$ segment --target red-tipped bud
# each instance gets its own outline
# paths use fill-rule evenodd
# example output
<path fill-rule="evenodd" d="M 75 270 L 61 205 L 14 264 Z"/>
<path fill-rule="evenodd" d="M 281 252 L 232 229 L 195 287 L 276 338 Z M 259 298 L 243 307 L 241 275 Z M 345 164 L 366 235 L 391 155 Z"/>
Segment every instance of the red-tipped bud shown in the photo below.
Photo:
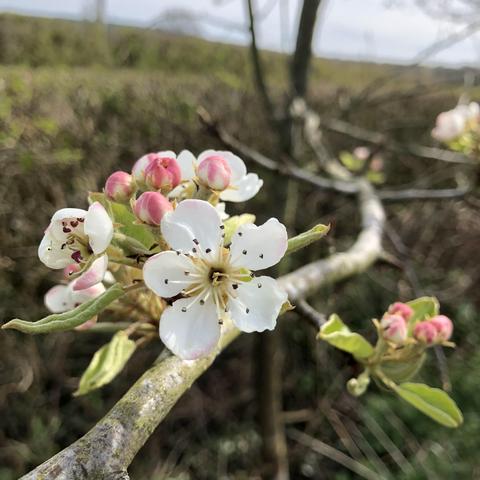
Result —
<path fill-rule="evenodd" d="M 453 332 L 453 324 L 451 320 L 447 317 L 443 315 L 439 315 L 430 319 L 429 322 L 433 325 L 436 330 L 436 341 L 441 343 L 441 342 L 449 340 Z"/>
<path fill-rule="evenodd" d="M 224 190 L 229 186 L 231 178 L 231 168 L 223 157 L 219 155 L 213 155 L 206 158 L 198 165 L 197 174 L 200 181 L 206 186 L 214 190 L 220 191 Z"/>
<path fill-rule="evenodd" d="M 176 159 L 173 157 L 165 156 L 158 154 L 149 154 L 149 162 L 145 169 L 145 182 L 148 187 L 157 190 L 169 191 L 176 187 L 181 181 L 181 171 Z"/>
<path fill-rule="evenodd" d="M 406 321 L 408 321 L 414 313 L 412 308 L 408 305 L 404 303 L 400 302 L 396 302 L 390 306 L 388 310 L 388 313 L 392 315 L 398 315 L 402 316 L 405 320 Z"/>
<path fill-rule="evenodd" d="M 387 315 L 382 318 L 381 325 L 383 328 L 383 336 L 386 340 L 396 344 L 400 344 L 404 342 L 407 338 L 407 327 L 405 319 L 400 315 Z"/>
<path fill-rule="evenodd" d="M 413 335 L 415 339 L 428 345 L 433 344 L 436 340 L 437 334 L 437 330 L 433 324 L 429 321 L 423 321 L 416 324 L 414 328 Z"/>
<path fill-rule="evenodd" d="M 159 226 L 162 219 L 165 214 L 166 213 L 173 210 L 171 203 L 159 192 L 145 192 L 133 203 L 133 209 L 134 213 L 138 219 L 147 224 L 155 226 Z"/>
<path fill-rule="evenodd" d="M 133 180 L 131 175 L 125 172 L 121 171 L 116 171 L 107 178 L 104 189 L 106 197 L 112 200 L 118 202 L 127 202 L 130 198 L 134 192 Z"/>

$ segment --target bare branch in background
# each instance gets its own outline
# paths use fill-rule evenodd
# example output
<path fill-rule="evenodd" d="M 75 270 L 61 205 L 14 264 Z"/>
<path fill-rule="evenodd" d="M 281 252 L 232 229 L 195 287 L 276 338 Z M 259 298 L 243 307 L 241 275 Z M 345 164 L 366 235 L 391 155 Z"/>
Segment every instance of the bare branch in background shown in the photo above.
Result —
<path fill-rule="evenodd" d="M 316 22 L 317 12 L 322 0 L 304 0 L 300 17 L 297 37 L 295 51 L 292 58 L 291 65 L 291 76 L 293 96 L 297 96 L 304 97 L 307 89 L 307 82 L 310 62 L 312 54 L 312 41 Z"/>
<path fill-rule="evenodd" d="M 319 329 L 327 320 L 325 315 L 319 312 L 314 308 L 304 299 L 301 299 L 297 301 L 295 306 L 297 311 L 312 325 L 316 328 Z"/>

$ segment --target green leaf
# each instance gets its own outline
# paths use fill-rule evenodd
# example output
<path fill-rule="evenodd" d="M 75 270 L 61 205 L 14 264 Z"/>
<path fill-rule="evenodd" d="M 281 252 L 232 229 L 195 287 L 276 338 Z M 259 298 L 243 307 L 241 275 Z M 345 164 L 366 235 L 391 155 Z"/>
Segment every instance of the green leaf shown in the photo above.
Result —
<path fill-rule="evenodd" d="M 150 228 L 146 225 L 136 224 L 136 218 L 127 205 L 109 201 L 102 192 L 91 192 L 89 195 L 89 202 L 92 203 L 97 201 L 103 205 L 112 217 L 112 220 L 121 226 L 115 230 L 121 233 L 128 237 L 130 237 L 135 241 L 139 242 L 146 250 L 150 249 L 155 242 L 155 238 Z"/>
<path fill-rule="evenodd" d="M 286 254 L 289 254 L 294 252 L 305 247 L 318 240 L 327 234 L 330 229 L 329 225 L 319 224 L 309 230 L 289 239 Z"/>
<path fill-rule="evenodd" d="M 408 361 L 390 361 L 382 362 L 381 367 L 382 372 L 390 379 L 397 383 L 405 382 L 409 380 L 415 376 L 422 366 L 425 360 L 426 356 L 424 352 L 423 353 Z"/>
<path fill-rule="evenodd" d="M 361 170 L 365 163 L 365 161 L 357 157 L 351 153 L 346 151 L 342 151 L 339 155 L 340 160 L 345 167 L 351 171 L 355 172 Z"/>
<path fill-rule="evenodd" d="M 224 231 L 225 235 L 224 240 L 224 244 L 227 245 L 231 242 L 231 239 L 236 230 L 242 225 L 248 223 L 255 223 L 255 215 L 246 213 L 241 215 L 233 216 L 224 221 L 225 230 Z"/>
<path fill-rule="evenodd" d="M 53 314 L 35 322 L 31 322 L 19 319 L 14 319 L 2 326 L 2 329 L 13 329 L 30 334 L 39 334 L 64 331 L 70 330 L 84 323 L 96 315 L 107 307 L 111 303 L 126 293 L 120 284 L 114 284 L 101 295 L 82 304 L 70 311 L 59 314 Z"/>
<path fill-rule="evenodd" d="M 413 309 L 413 314 L 409 321 L 409 333 L 411 333 L 416 323 L 423 320 L 430 318 L 439 314 L 439 304 L 438 300 L 434 297 L 421 297 L 406 303 Z"/>
<path fill-rule="evenodd" d="M 339 349 L 347 352 L 358 358 L 366 358 L 371 356 L 374 352 L 374 348 L 364 337 L 357 333 L 351 332 L 350 330 L 336 314 L 333 314 L 325 324 L 321 328 L 318 337 L 335 347 Z"/>
<path fill-rule="evenodd" d="M 122 330 L 113 336 L 110 342 L 99 349 L 94 355 L 88 367 L 81 377 L 78 389 L 74 394 L 76 396 L 83 395 L 89 392 L 109 383 L 121 372 L 125 365 L 136 349 L 136 345 L 134 341 L 129 339 L 127 334 Z"/>
<path fill-rule="evenodd" d="M 402 398 L 423 413 L 439 423 L 447 427 L 455 428 L 463 423 L 463 417 L 461 412 L 455 403 L 446 392 L 440 389 L 430 387 L 424 384 L 414 383 L 404 383 L 394 387 L 395 392 Z"/>

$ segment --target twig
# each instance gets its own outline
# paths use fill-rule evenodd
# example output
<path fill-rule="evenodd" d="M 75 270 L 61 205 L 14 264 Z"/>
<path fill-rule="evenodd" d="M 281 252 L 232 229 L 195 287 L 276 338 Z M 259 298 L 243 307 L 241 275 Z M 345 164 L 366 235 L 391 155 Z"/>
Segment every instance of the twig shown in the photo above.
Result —
<path fill-rule="evenodd" d="M 287 432 L 288 437 L 315 452 L 332 460 L 350 470 L 362 478 L 369 480 L 381 480 L 380 476 L 372 470 L 340 451 L 331 446 L 296 429 L 288 429 Z"/>
<path fill-rule="evenodd" d="M 335 132 L 343 134 L 363 142 L 380 145 L 386 150 L 396 152 L 410 154 L 420 158 L 435 160 L 451 163 L 460 164 L 473 164 L 474 162 L 465 155 L 455 152 L 438 148 L 418 145 L 409 143 L 405 144 L 400 143 L 388 138 L 382 133 L 368 130 L 338 119 L 330 119 L 322 118 L 321 123 L 322 127 Z"/>
<path fill-rule="evenodd" d="M 297 311 L 303 315 L 306 320 L 316 328 L 319 329 L 326 321 L 326 316 L 318 311 L 310 305 L 307 301 L 303 299 L 297 300 L 295 305 Z"/>

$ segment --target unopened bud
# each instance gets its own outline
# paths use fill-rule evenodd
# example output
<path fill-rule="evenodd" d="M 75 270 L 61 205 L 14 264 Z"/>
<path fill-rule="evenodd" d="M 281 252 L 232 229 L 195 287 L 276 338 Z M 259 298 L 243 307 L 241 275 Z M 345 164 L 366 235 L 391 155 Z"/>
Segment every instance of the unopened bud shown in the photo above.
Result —
<path fill-rule="evenodd" d="M 433 326 L 436 330 L 436 341 L 440 343 L 449 340 L 453 332 L 453 324 L 451 320 L 447 317 L 443 315 L 439 315 L 430 319 L 429 321 Z"/>
<path fill-rule="evenodd" d="M 211 155 L 206 158 L 198 165 L 197 174 L 200 181 L 206 186 L 214 190 L 221 191 L 225 190 L 230 185 L 231 175 L 231 168 L 223 157 L 219 155 Z"/>
<path fill-rule="evenodd" d="M 112 200 L 118 202 L 127 202 L 130 198 L 134 192 L 133 180 L 131 175 L 126 172 L 120 171 L 116 171 L 107 178 L 104 189 L 106 197 Z"/>
<path fill-rule="evenodd" d="M 150 160 L 145 169 L 145 182 L 148 187 L 157 190 L 169 191 L 176 187 L 181 181 L 181 171 L 178 163 L 176 159 L 172 157 L 164 156 L 160 154 L 150 154 Z"/>
<path fill-rule="evenodd" d="M 147 224 L 155 226 L 159 226 L 162 219 L 165 214 L 173 209 L 171 204 L 160 192 L 145 192 L 133 203 L 133 209 L 134 213 L 138 219 Z"/>
<path fill-rule="evenodd" d="M 412 308 L 408 305 L 404 303 L 400 302 L 396 302 L 389 306 L 388 313 L 392 315 L 398 315 L 402 316 L 405 320 L 406 321 L 408 321 L 414 313 Z"/>
<path fill-rule="evenodd" d="M 387 315 L 381 320 L 381 325 L 383 328 L 383 336 L 386 340 L 396 344 L 404 343 L 407 338 L 407 327 L 405 319 L 400 315 Z"/>
<path fill-rule="evenodd" d="M 437 335 L 437 330 L 435 326 L 429 321 L 423 321 L 416 324 L 414 328 L 413 335 L 415 339 L 428 345 L 430 345 L 434 343 L 436 339 Z"/>
<path fill-rule="evenodd" d="M 145 170 L 150 163 L 151 159 L 155 158 L 155 153 L 151 153 L 143 156 L 136 161 L 132 169 L 132 175 L 136 183 L 141 187 L 145 186 Z"/>

